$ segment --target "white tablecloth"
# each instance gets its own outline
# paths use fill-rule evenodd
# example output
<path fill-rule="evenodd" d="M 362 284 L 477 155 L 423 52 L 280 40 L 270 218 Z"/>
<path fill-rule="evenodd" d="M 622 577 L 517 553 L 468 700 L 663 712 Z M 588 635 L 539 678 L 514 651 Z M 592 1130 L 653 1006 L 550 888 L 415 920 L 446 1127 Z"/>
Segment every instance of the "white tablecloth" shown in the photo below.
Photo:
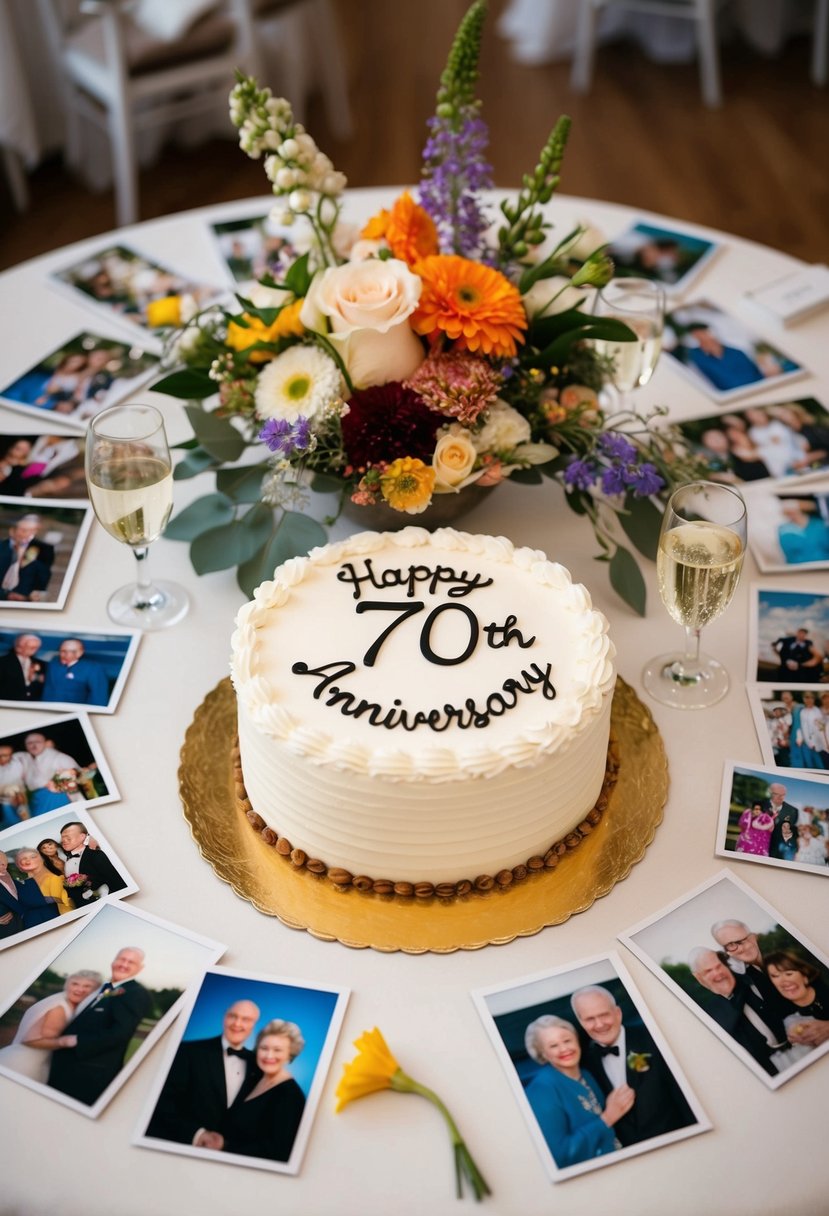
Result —
<path fill-rule="evenodd" d="M 347 1216 L 391 1210 L 403 1216 L 455 1212 L 450 1148 L 441 1122 L 428 1104 L 394 1094 L 378 1095 L 333 1115 L 333 1089 L 353 1039 L 364 1029 L 379 1025 L 405 1068 L 445 1097 L 495 1193 L 483 1210 L 501 1216 L 602 1215 L 813 1216 L 826 1210 L 825 1177 L 827 1059 L 771 1093 L 638 962 L 625 952 L 625 960 L 714 1125 L 714 1131 L 567 1182 L 551 1193 L 518 1109 L 468 995 L 470 991 L 606 952 L 618 933 L 726 866 L 713 853 L 723 759 L 760 763 L 760 754 L 744 691 L 749 584 L 757 574 L 750 558 L 734 603 L 705 639 L 710 650 L 727 661 L 734 687 L 721 705 L 697 715 L 650 705 L 669 752 L 671 787 L 664 821 L 641 863 L 608 896 L 566 923 L 504 946 L 442 956 L 388 955 L 323 943 L 261 915 L 219 881 L 198 853 L 181 813 L 176 776 L 183 733 L 206 693 L 227 674 L 231 620 L 243 600 L 231 572 L 195 578 L 184 546 L 161 539 L 150 555 L 156 573 L 185 581 L 194 596 L 191 616 L 177 628 L 144 639 L 116 716 L 95 718 L 97 731 L 124 798 L 93 813 L 141 885 L 132 904 L 228 944 L 224 962 L 234 968 L 347 986 L 354 992 L 300 1177 L 287 1178 L 133 1148 L 128 1144 L 165 1048 L 156 1049 L 95 1124 L 1 1077 L 0 1210 L 36 1216 L 154 1212 L 161 1216 L 275 1212 L 309 1216 Z M 648 619 L 637 618 L 611 591 L 588 525 L 567 511 L 557 488 L 505 485 L 467 520 L 470 530 L 508 534 L 515 542 L 545 549 L 571 569 L 611 620 L 623 678 L 641 692 L 640 673 L 645 659 L 678 643 L 680 633 L 659 604 L 653 568 L 646 569 L 650 600 Z M 45 285 L 45 272 L 105 243 L 101 237 L 30 262 L 0 276 L 6 336 L 0 347 L 0 376 L 5 382 L 96 318 Z M 105 628 L 108 592 L 132 576 L 132 555 L 96 527 L 64 613 L 49 615 L 48 627 Z M 825 878 L 738 863 L 731 868 L 825 951 L 829 946 Z M 140 225 L 119 235 L 194 277 L 213 278 L 222 271 L 201 211 Z M 732 306 L 740 290 L 771 280 L 795 265 L 784 255 L 730 237 L 701 282 L 702 292 Z M 797 395 L 820 395 L 829 373 L 824 315 L 787 332 L 784 344 L 816 374 L 800 383 Z M 2 953 L 1 1000 L 32 976 L 66 931 L 56 930 Z M 675 417 L 716 410 L 662 360 L 641 404 L 667 403 Z M 561 234 L 575 218 L 590 217 L 611 236 L 631 218 L 625 208 L 560 197 L 551 211 Z M 354 191 L 347 209 L 356 220 L 389 202 L 392 192 Z M 179 402 L 163 401 L 172 442 L 189 434 Z M 2 734 L 27 726 L 30 713 L 0 710 Z M 210 218 L 230 218 L 256 209 L 253 201 L 213 208 Z M 814 586 L 816 576 L 778 575 L 776 587 Z M 3 410 L 4 430 L 29 429 L 28 420 Z M 202 487 L 177 482 L 178 506 Z M 33 628 L 32 614 L 13 617 Z"/>

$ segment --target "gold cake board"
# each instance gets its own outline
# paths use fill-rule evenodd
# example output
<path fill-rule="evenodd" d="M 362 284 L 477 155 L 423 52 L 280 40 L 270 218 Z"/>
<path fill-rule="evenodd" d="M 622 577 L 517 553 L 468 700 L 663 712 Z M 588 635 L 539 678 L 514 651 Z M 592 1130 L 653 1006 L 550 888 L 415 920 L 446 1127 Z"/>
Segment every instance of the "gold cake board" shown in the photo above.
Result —
<path fill-rule="evenodd" d="M 643 856 L 660 823 L 669 785 L 665 748 L 650 713 L 631 687 L 618 679 L 612 705 L 611 728 L 619 749 L 618 779 L 600 823 L 573 852 L 563 856 L 555 870 L 539 872 L 510 887 L 448 900 L 382 896 L 336 887 L 327 879 L 296 869 L 258 836 L 236 805 L 230 752 L 236 731 L 236 699 L 228 678 L 210 692 L 196 711 L 182 747 L 179 781 L 185 817 L 200 851 L 220 879 L 228 883 L 239 896 L 291 928 L 306 930 L 318 939 L 385 952 L 444 953 L 506 943 L 564 921 L 609 892 Z"/>

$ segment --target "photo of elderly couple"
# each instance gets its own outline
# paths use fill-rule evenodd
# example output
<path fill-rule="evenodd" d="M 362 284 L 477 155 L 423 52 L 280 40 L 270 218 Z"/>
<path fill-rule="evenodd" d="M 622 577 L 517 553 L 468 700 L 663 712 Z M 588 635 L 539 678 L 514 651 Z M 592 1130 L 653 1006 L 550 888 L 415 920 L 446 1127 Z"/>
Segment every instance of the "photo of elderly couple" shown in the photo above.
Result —
<path fill-rule="evenodd" d="M 736 877 L 726 871 L 645 922 L 620 935 L 620 939 L 770 1088 L 776 1088 L 829 1052 L 829 960 L 775 910 Z"/>
<path fill-rule="evenodd" d="M 62 946 L 0 1013 L 0 1073 L 90 1117 L 96 1118 L 132 1073 L 179 1010 L 184 992 L 224 951 L 223 946 L 117 902 L 98 902 L 66 945 Z"/>
<path fill-rule="evenodd" d="M 473 998 L 529 1126 L 530 1133 L 554 1182 L 708 1130 L 711 1126 L 643 1002 L 620 958 L 613 954 L 511 984 L 474 992 Z"/>
<path fill-rule="evenodd" d="M 347 991 L 309 986 L 211 967 L 204 976 L 189 1012 L 183 1015 L 164 1069 L 134 1142 L 148 1148 L 289 1173 L 297 1172 L 345 1010 Z"/>

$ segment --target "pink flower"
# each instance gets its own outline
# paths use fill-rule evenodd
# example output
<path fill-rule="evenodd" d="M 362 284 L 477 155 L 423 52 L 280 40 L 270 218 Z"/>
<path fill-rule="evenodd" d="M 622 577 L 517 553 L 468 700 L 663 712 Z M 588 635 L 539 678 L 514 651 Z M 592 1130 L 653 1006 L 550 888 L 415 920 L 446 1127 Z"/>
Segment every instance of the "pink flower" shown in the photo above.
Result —
<path fill-rule="evenodd" d="M 503 383 L 502 375 L 485 360 L 463 351 L 451 351 L 430 355 L 404 384 L 417 393 L 431 410 L 457 419 L 465 425 L 472 425 L 481 413 L 495 400 Z"/>
<path fill-rule="evenodd" d="M 484 457 L 484 468 L 482 473 L 477 479 L 476 484 L 481 487 L 498 485 L 503 480 L 505 476 L 502 463 L 498 458 L 490 458 Z"/>

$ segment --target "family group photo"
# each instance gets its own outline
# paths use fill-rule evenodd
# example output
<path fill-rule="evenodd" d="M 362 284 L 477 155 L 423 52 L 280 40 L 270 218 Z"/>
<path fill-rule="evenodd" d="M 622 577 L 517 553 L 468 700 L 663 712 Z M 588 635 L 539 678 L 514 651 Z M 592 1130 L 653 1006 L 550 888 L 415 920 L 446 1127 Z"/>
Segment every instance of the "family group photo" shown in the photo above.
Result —
<path fill-rule="evenodd" d="M 53 811 L 37 820 L 22 823 L 13 829 L 0 832 L 0 949 L 89 912 L 100 900 L 116 895 L 120 898 L 137 891 L 136 884 L 106 838 L 92 822 L 86 810 L 73 807 Z"/>
<path fill-rule="evenodd" d="M 148 1119 L 143 1120 L 135 1142 L 145 1147 L 290 1173 L 298 1170 L 345 1009 L 348 993 L 215 968 L 208 970 L 199 985 L 191 1008 L 180 1017 L 152 1102 Z"/>
<path fill-rule="evenodd" d="M 620 934 L 620 939 L 770 1088 L 775 1089 L 829 1052 L 829 960 L 753 891 L 730 872 L 724 871 L 650 919 Z"/>
<path fill-rule="evenodd" d="M 764 684 L 749 689 L 748 694 L 764 760 L 771 765 L 783 769 L 807 771 L 816 775 L 829 777 L 829 686 L 806 688 L 802 686 L 774 687 Z"/>
<path fill-rule="evenodd" d="M 60 808 L 81 804 L 88 808 L 117 800 L 119 794 L 90 722 L 84 714 L 42 724 L 36 723 L 30 728 L 0 736 L 0 829 L 12 827 Z"/>
<path fill-rule="evenodd" d="M 200 973 L 223 953 L 224 947 L 117 901 L 98 903 L 80 923 L 70 942 L 59 949 L 0 1013 L 0 1073 L 82 1113 L 95 1118 L 129 1077 L 178 1012 L 183 994 Z"/>
<path fill-rule="evenodd" d="M 709 1123 L 670 1050 L 652 1020 L 620 958 L 614 954 L 510 984 L 473 992 L 473 998 L 552 1181 L 556 1181 L 709 1129 Z"/>
<path fill-rule="evenodd" d="M 745 483 L 817 473 L 829 467 L 829 413 L 815 398 L 805 398 L 771 405 L 753 405 L 745 408 L 678 422 L 677 428 L 691 452 L 705 460 L 710 479 L 740 486 Z"/>
<path fill-rule="evenodd" d="M 792 867 L 829 876 L 829 783 L 803 779 L 792 773 L 779 774 L 771 770 L 741 765 L 725 765 L 717 852 L 724 856 Z"/>

